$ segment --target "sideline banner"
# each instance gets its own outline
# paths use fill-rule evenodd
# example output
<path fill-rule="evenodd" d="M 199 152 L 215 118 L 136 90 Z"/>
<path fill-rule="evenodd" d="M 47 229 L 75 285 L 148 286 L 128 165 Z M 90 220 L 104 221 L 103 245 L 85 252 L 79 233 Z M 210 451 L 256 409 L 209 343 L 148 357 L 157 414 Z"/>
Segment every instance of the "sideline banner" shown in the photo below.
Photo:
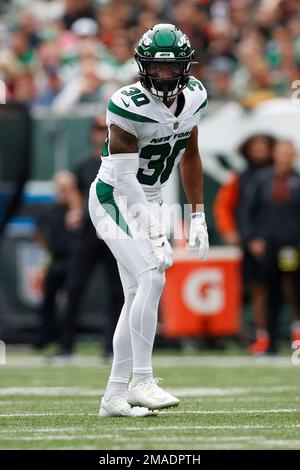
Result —
<path fill-rule="evenodd" d="M 175 250 L 174 255 L 174 264 L 166 273 L 167 280 L 161 303 L 161 314 L 163 334 L 167 337 L 208 336 L 230 336 L 239 333 L 241 306 L 241 287 L 240 270 L 241 254 L 237 248 L 229 247 L 216 247 L 210 249 L 208 260 L 204 262 L 200 261 L 196 252 L 183 249 Z"/>

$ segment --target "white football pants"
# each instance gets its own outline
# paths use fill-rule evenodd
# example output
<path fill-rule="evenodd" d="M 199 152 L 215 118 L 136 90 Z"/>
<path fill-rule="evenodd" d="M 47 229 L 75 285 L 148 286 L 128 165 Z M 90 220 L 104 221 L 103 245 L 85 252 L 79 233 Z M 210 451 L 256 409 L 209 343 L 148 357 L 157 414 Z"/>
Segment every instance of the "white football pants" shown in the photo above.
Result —
<path fill-rule="evenodd" d="M 89 200 L 89 212 L 97 233 L 107 244 L 117 261 L 125 299 L 118 323 L 114 334 L 113 343 L 114 355 L 110 380 L 116 382 L 128 382 L 131 373 L 152 374 L 152 353 L 157 324 L 157 314 L 159 301 L 165 282 L 165 274 L 157 271 L 158 263 L 152 249 L 152 245 L 149 239 L 140 239 L 135 222 L 131 219 L 123 208 L 118 196 L 117 189 L 97 179 L 91 184 Z"/>

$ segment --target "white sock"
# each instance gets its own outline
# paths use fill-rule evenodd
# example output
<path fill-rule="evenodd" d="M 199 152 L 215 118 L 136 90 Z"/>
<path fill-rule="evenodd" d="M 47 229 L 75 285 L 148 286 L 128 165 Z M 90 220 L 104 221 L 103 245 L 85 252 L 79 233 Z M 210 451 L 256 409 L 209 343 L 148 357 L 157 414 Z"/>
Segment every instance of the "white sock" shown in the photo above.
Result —
<path fill-rule="evenodd" d="M 152 370 L 150 374 L 150 372 L 140 373 L 134 372 L 132 378 L 132 387 L 133 387 L 139 383 L 149 378 L 152 378 L 153 376 Z"/>
<path fill-rule="evenodd" d="M 121 382 L 110 380 L 109 380 L 106 388 L 104 396 L 105 400 L 109 400 L 114 396 L 125 394 L 127 391 L 127 382 Z"/>

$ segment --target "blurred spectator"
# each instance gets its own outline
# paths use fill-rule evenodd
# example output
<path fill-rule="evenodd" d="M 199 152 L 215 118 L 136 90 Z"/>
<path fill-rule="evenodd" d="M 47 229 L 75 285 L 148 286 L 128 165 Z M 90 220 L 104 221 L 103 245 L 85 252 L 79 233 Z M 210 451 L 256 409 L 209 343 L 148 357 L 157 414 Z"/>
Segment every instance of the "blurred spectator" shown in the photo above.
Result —
<path fill-rule="evenodd" d="M 291 83 L 300 77 L 300 13 L 298 0 L 276 0 L 272 1 L 244 0 L 175 0 L 171 2 L 154 0 L 109 0 L 102 2 L 87 0 L 61 0 L 55 18 L 47 16 L 48 3 L 38 19 L 32 11 L 19 9 L 12 28 L 5 25 L 5 41 L 0 50 L 0 73 L 7 82 L 9 95 L 13 99 L 13 91 L 20 74 L 29 69 L 33 72 L 33 78 L 39 95 L 47 92 L 50 77 L 45 72 L 48 61 L 54 62 L 62 88 L 62 108 L 66 104 L 66 111 L 76 106 L 95 100 L 96 106 L 103 98 L 102 92 L 106 86 L 109 95 L 116 89 L 135 80 L 136 68 L 132 63 L 133 49 L 142 33 L 156 23 L 167 22 L 176 24 L 188 34 L 196 53 L 196 60 L 201 64 L 192 71 L 197 77 L 204 80 L 212 96 L 220 100 L 237 99 L 247 108 L 251 108 L 266 100 L 279 96 L 287 97 L 292 95 Z M 92 78 L 86 79 L 86 52 L 94 49 L 97 73 L 102 85 Z M 82 90 L 76 96 L 75 88 Z M 53 106 L 50 98 L 48 106 Z M 63 110 L 58 104 L 59 112 Z"/>
<path fill-rule="evenodd" d="M 30 107 L 34 104 L 36 96 L 36 89 L 33 75 L 30 71 L 25 72 L 16 79 L 13 92 L 12 99 L 15 103 L 19 103 L 24 104 Z"/>
<path fill-rule="evenodd" d="M 171 17 L 170 20 L 180 27 L 188 36 L 195 50 L 196 54 L 196 60 L 201 59 L 201 55 L 204 53 L 206 48 L 208 44 L 206 35 L 207 31 L 206 31 L 209 24 L 207 15 L 204 9 L 199 8 L 195 2 L 187 1 L 179 1 L 177 2 Z"/>
<path fill-rule="evenodd" d="M 82 67 L 81 76 L 74 79 L 61 90 L 52 103 L 52 109 L 58 113 L 65 113 L 69 111 L 77 104 L 100 104 L 107 101 L 109 93 L 105 84 L 97 67 L 97 62 L 96 58 L 89 58 L 82 61 Z"/>
<path fill-rule="evenodd" d="M 37 227 L 34 236 L 35 241 L 45 247 L 49 254 L 49 263 L 44 283 L 44 288 L 43 299 L 39 311 L 39 326 L 34 344 L 37 348 L 42 349 L 51 341 L 57 340 L 59 328 L 56 312 L 57 302 L 57 295 L 64 287 L 68 269 L 68 261 L 72 243 L 74 243 L 74 232 L 68 229 L 66 223 L 66 216 L 71 209 L 74 211 L 79 209 L 80 200 L 75 179 L 72 173 L 65 171 L 60 171 L 54 175 L 53 181 L 54 181 L 56 196 L 56 201 L 52 206 L 45 210 L 37 222 Z"/>
<path fill-rule="evenodd" d="M 249 250 L 247 244 L 248 240 L 246 212 L 249 202 L 249 196 L 252 190 L 252 185 L 258 171 L 265 167 L 270 166 L 272 162 L 272 153 L 275 142 L 274 138 L 268 135 L 260 134 L 249 137 L 240 147 L 239 152 L 247 162 L 247 167 L 243 172 L 234 174 L 228 183 L 223 185 L 218 191 L 213 209 L 216 227 L 224 242 L 228 245 L 240 246 L 243 253 L 243 260 L 242 271 L 245 287 L 250 293 L 251 306 L 256 332 L 256 340 L 251 346 L 249 351 L 253 354 L 259 354 L 265 351 L 269 345 L 269 340 L 266 328 L 266 296 L 259 264 L 256 258 Z"/>
<path fill-rule="evenodd" d="M 107 76 L 111 75 L 109 78 L 117 80 L 121 84 L 131 83 L 138 80 L 138 69 L 136 64 L 133 58 L 133 51 L 131 46 L 126 38 L 120 36 L 115 38 L 115 39 L 112 43 L 110 51 L 115 59 L 110 66 L 110 70 L 106 69 Z"/>
<path fill-rule="evenodd" d="M 90 0 L 65 0 L 65 12 L 62 18 L 63 23 L 67 29 L 71 29 L 74 22 L 82 18 L 86 18 L 95 19 L 95 13 L 94 9 Z"/>
<path fill-rule="evenodd" d="M 34 102 L 35 105 L 39 106 L 50 107 L 57 96 L 60 93 L 62 84 L 61 85 L 61 80 L 56 69 L 55 68 L 51 69 L 50 66 L 46 72 L 46 82 L 44 90 L 40 93 L 39 93 Z"/>
<path fill-rule="evenodd" d="M 28 41 L 29 44 L 32 49 L 36 48 L 39 44 L 40 43 L 40 39 L 38 33 L 38 25 L 35 16 L 28 10 L 22 10 L 19 16 L 18 29 L 18 30 L 23 33 L 27 37 Z"/>
<path fill-rule="evenodd" d="M 71 29 L 77 37 L 92 37 L 97 35 L 99 29 L 97 23 L 94 19 L 88 18 L 82 18 L 77 20 L 72 24 L 72 25 Z"/>
<path fill-rule="evenodd" d="M 79 164 L 75 172 L 77 184 L 82 196 L 83 204 L 81 214 L 77 209 L 68 213 L 68 225 L 77 231 L 78 237 L 70 252 L 69 269 L 66 283 L 67 291 L 67 300 L 62 328 L 59 343 L 59 351 L 54 360 L 68 359 L 72 356 L 75 344 L 76 325 L 82 302 L 92 275 L 97 265 L 105 265 L 107 310 L 104 320 L 103 339 L 104 357 L 109 357 L 112 353 L 112 338 L 123 304 L 123 293 L 116 262 L 107 245 L 97 237 L 94 227 L 91 222 L 88 210 L 88 197 L 90 186 L 97 174 L 101 163 L 100 156 L 107 132 L 105 119 L 97 118 L 93 123 L 90 134 L 91 152 Z"/>
<path fill-rule="evenodd" d="M 12 52 L 15 56 L 26 68 L 30 68 L 33 65 L 35 58 L 34 48 L 31 46 L 28 35 L 21 30 L 17 30 L 11 37 L 11 42 L 10 47 Z"/>
<path fill-rule="evenodd" d="M 276 144 L 274 150 L 274 168 L 268 168 L 258 173 L 249 196 L 249 205 L 247 214 L 247 234 L 249 251 L 258 261 L 263 277 L 264 284 L 267 290 L 267 327 L 270 340 L 268 351 L 272 353 L 277 352 L 278 344 L 278 318 L 282 301 L 283 277 L 289 277 L 289 293 L 295 305 L 295 320 L 292 324 L 292 340 L 300 340 L 300 176 L 293 168 L 296 155 L 296 150 L 292 142 L 283 140 Z"/>
<path fill-rule="evenodd" d="M 231 98 L 231 74 L 233 67 L 232 62 L 228 59 L 224 57 L 220 57 L 212 60 L 207 70 L 207 74 L 205 78 L 207 85 L 207 89 L 209 94 L 211 98 L 224 100 Z"/>

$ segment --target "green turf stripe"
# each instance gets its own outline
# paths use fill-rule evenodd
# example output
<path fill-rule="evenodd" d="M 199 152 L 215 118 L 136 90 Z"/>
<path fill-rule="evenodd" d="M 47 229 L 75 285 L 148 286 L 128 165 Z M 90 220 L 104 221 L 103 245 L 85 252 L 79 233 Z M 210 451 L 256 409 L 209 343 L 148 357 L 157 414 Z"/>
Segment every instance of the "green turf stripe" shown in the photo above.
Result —
<path fill-rule="evenodd" d="M 113 193 L 114 187 L 102 181 L 98 181 L 96 185 L 96 191 L 98 199 L 100 203 L 106 211 L 119 227 L 128 235 L 132 237 L 130 230 L 120 211 L 118 206 L 114 198 Z"/>
<path fill-rule="evenodd" d="M 142 116 L 138 114 L 127 111 L 118 106 L 110 99 L 108 105 L 108 109 L 115 114 L 120 115 L 118 116 L 124 117 L 128 119 L 140 122 L 158 123 L 158 121 Z"/>
<path fill-rule="evenodd" d="M 207 98 L 206 98 L 204 102 L 200 105 L 194 113 L 195 114 L 201 109 L 207 106 L 208 101 Z"/>

